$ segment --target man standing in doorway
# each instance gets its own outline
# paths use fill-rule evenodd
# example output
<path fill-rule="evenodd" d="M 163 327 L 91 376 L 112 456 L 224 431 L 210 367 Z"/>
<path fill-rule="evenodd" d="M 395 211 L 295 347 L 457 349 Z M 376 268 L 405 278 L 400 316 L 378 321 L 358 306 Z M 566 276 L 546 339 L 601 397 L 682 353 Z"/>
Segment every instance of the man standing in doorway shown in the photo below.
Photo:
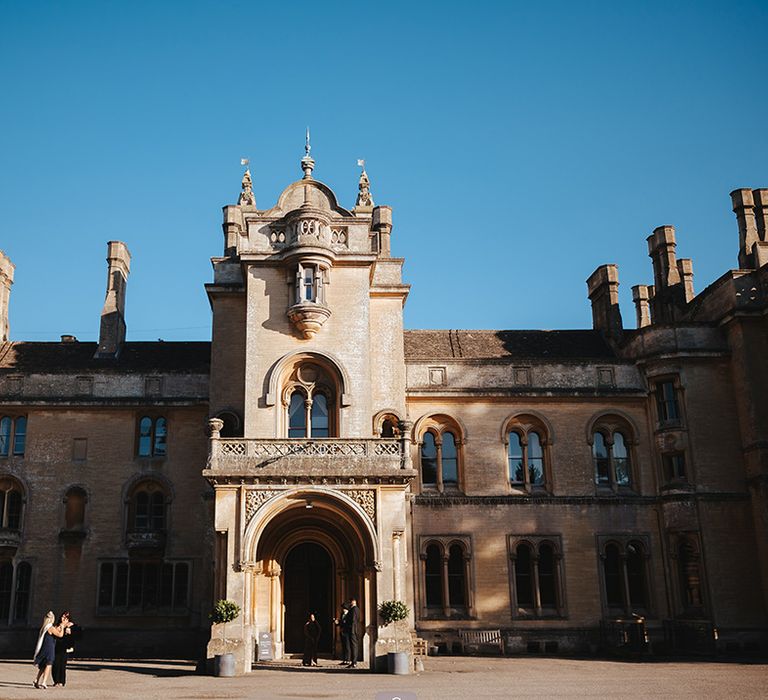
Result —
<path fill-rule="evenodd" d="M 350 663 L 349 668 L 356 668 L 357 664 L 359 644 L 359 635 L 360 611 L 357 605 L 356 598 L 350 599 L 350 607 L 346 619 L 350 645 Z"/>
<path fill-rule="evenodd" d="M 350 646 L 348 622 L 349 609 L 347 604 L 343 603 L 341 607 L 342 612 L 340 618 L 336 618 L 334 622 L 339 628 L 342 647 L 342 660 L 339 665 L 347 665 L 350 661 Z"/>

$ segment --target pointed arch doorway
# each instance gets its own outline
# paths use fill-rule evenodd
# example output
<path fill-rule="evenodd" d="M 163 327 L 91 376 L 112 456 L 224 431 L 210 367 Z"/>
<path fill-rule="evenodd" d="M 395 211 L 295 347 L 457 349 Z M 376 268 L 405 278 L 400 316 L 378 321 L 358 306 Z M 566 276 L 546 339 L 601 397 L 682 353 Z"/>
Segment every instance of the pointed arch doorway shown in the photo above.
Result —
<path fill-rule="evenodd" d="M 303 627 L 308 618 L 309 613 L 314 613 L 321 626 L 321 634 L 318 646 L 319 653 L 332 654 L 334 636 L 330 622 L 334 617 L 333 603 L 335 599 L 334 588 L 334 572 L 336 568 L 329 552 L 322 545 L 309 541 L 295 545 L 288 553 L 283 568 L 283 597 L 285 624 L 285 650 L 287 654 L 302 653 L 304 648 Z"/>
<path fill-rule="evenodd" d="M 315 487 L 308 489 L 296 489 L 274 500 L 250 523 L 245 546 L 253 551 L 254 571 L 251 604 L 254 622 L 258 630 L 271 632 L 276 657 L 303 652 L 303 627 L 311 610 L 322 627 L 320 650 L 323 655 L 340 654 L 340 639 L 333 624 L 343 602 L 356 598 L 361 612 L 360 661 L 369 661 L 375 642 L 377 555 L 377 541 L 374 524 L 367 520 L 359 506 L 341 493 Z"/>

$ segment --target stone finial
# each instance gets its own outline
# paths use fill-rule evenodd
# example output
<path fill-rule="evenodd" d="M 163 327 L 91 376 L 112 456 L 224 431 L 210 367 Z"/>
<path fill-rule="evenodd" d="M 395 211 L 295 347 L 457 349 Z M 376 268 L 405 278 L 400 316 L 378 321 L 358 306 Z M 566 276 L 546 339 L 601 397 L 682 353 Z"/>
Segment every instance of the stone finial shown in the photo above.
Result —
<path fill-rule="evenodd" d="M 242 190 L 239 197 L 238 205 L 256 207 L 255 196 L 252 187 L 252 181 L 249 168 L 246 169 L 242 179 L 241 186 Z"/>
<path fill-rule="evenodd" d="M 208 436 L 214 439 L 219 439 L 221 431 L 224 426 L 224 421 L 218 417 L 214 417 L 208 419 L 206 427 L 206 432 Z"/>
<path fill-rule="evenodd" d="M 619 281 L 618 276 L 618 267 L 614 264 L 607 264 L 597 268 L 587 280 L 588 295 L 592 305 L 593 321 L 593 328 L 603 332 L 609 336 L 616 336 L 622 334 L 623 326 L 619 305 L 618 292 Z"/>
<path fill-rule="evenodd" d="M 131 257 L 126 245 L 119 241 L 109 241 L 108 246 L 108 275 L 106 296 L 101 316 L 99 341 L 95 357 L 101 359 L 116 358 L 119 354 L 126 337 L 126 326 L 124 317 L 127 280 L 129 275 Z"/>
<path fill-rule="evenodd" d="M 310 131 L 308 126 L 306 131 L 305 154 L 301 161 L 301 167 L 304 173 L 304 179 L 312 179 L 312 173 L 316 162 L 311 158 Z"/>
<path fill-rule="evenodd" d="M 358 165 L 362 167 L 358 185 L 359 189 L 355 207 L 356 209 L 363 208 L 371 208 L 375 205 L 370 190 L 370 182 L 365 169 L 365 161 L 361 159 L 358 161 Z"/>
<path fill-rule="evenodd" d="M 0 249 L 0 343 L 9 340 L 9 304 L 11 287 L 13 283 L 15 266 L 7 256 Z"/>

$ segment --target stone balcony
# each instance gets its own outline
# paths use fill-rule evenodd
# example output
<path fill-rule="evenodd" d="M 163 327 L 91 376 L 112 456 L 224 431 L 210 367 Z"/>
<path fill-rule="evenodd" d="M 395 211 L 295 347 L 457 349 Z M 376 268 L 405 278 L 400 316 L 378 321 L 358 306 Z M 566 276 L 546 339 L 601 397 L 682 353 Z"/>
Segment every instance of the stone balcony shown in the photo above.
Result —
<path fill-rule="evenodd" d="M 381 482 L 399 483 L 409 481 L 417 474 L 410 466 L 410 456 L 404 440 L 379 438 L 267 439 L 219 438 L 214 436 L 210 439 L 209 460 L 203 475 L 216 481 L 230 477 L 272 482 L 281 480 L 338 483 L 356 482 L 365 479 Z"/>
<path fill-rule="evenodd" d="M 166 540 L 165 532 L 161 531 L 137 531 L 128 531 L 126 538 L 127 547 L 129 551 L 159 551 L 164 549 Z"/>
<path fill-rule="evenodd" d="M 16 550 L 20 546 L 21 538 L 21 533 L 18 529 L 6 528 L 0 528 L 0 550 L 6 551 L 11 550 Z"/>

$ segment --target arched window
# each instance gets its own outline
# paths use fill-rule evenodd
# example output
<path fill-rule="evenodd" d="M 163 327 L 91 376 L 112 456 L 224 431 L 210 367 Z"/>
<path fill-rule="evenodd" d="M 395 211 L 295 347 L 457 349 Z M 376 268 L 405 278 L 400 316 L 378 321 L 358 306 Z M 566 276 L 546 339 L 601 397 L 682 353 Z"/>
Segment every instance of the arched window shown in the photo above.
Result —
<path fill-rule="evenodd" d="M 329 420 L 328 399 L 324 394 L 319 392 L 314 395 L 312 402 L 311 417 L 311 437 L 316 438 L 325 438 L 329 437 L 329 429 L 330 425 Z"/>
<path fill-rule="evenodd" d="M 431 544 L 426 549 L 425 572 L 425 583 L 426 607 L 442 607 L 443 603 L 442 568 L 442 557 L 440 549 L 437 544 Z"/>
<path fill-rule="evenodd" d="M 605 601 L 609 614 L 619 614 L 630 615 L 634 613 L 646 613 L 650 606 L 647 582 L 646 544 L 638 540 L 626 540 L 616 541 L 615 539 L 604 544 L 602 554 L 602 566 Z"/>
<path fill-rule="evenodd" d="M 508 477 L 510 485 L 514 488 L 521 488 L 527 491 L 545 489 L 548 480 L 545 450 L 547 442 L 545 426 L 541 420 L 531 415 L 519 415 L 506 422 L 505 435 L 507 447 Z"/>
<path fill-rule="evenodd" d="M 291 394 L 288 411 L 289 413 L 289 422 L 288 437 L 293 438 L 307 438 L 306 425 L 306 411 L 305 406 L 306 398 L 302 391 L 296 390 Z"/>
<path fill-rule="evenodd" d="M 458 484 L 458 455 L 455 436 L 452 432 L 447 431 L 442 434 L 442 481 L 445 486 L 452 486 L 456 487 Z"/>
<path fill-rule="evenodd" d="M 449 605 L 453 608 L 461 608 L 466 606 L 466 591 L 464 549 L 458 544 L 452 544 L 449 550 L 449 557 L 447 565 L 448 571 Z"/>
<path fill-rule="evenodd" d="M 609 488 L 615 491 L 621 488 L 631 487 L 632 480 L 631 447 L 633 443 L 631 436 L 632 434 L 628 422 L 619 416 L 611 415 L 600 416 L 594 423 L 590 438 L 592 447 L 592 452 L 596 485 L 600 488 Z"/>
<path fill-rule="evenodd" d="M 528 544 L 519 544 L 516 551 L 515 572 L 515 580 L 517 595 L 517 604 L 521 607 L 534 607 L 533 584 L 533 570 L 532 565 L 533 559 L 531 548 Z"/>
<path fill-rule="evenodd" d="M 558 554 L 559 540 L 558 536 L 521 536 L 510 536 L 511 575 L 513 584 L 516 609 L 513 609 L 513 617 L 542 617 L 562 615 L 564 608 L 560 584 L 560 558 Z"/>
<path fill-rule="evenodd" d="M 71 487 L 66 493 L 64 498 L 65 508 L 65 529 L 70 531 L 75 530 L 81 530 L 84 526 L 87 497 L 85 491 L 78 487 Z"/>
<path fill-rule="evenodd" d="M 376 436 L 383 438 L 399 438 L 401 434 L 400 427 L 400 420 L 398 416 L 392 413 L 378 413 L 374 418 L 373 431 Z"/>
<path fill-rule="evenodd" d="M 301 357 L 288 373 L 288 379 L 284 385 L 284 397 L 286 433 L 289 438 L 305 438 L 322 439 L 336 436 L 338 428 L 337 381 L 334 377 L 334 373 L 317 363 L 304 361 Z"/>
<path fill-rule="evenodd" d="M 138 456 L 143 457 L 165 457 L 167 453 L 167 420 L 163 417 L 156 417 L 144 416 L 139 419 L 138 452 Z"/>
<path fill-rule="evenodd" d="M 15 417 L 7 416 L 3 416 L 0 420 L 0 457 L 17 456 L 23 456 L 25 452 L 27 427 L 27 420 L 25 416 L 19 416 Z"/>
<path fill-rule="evenodd" d="M 423 485 L 435 485 L 437 482 L 437 450 L 434 432 L 428 431 L 423 436 L 421 448 L 421 472 Z"/>
<path fill-rule="evenodd" d="M 239 416 L 234 411 L 223 411 L 216 416 L 224 422 L 220 434 L 220 438 L 231 438 L 242 437 L 242 424 Z"/>
<path fill-rule="evenodd" d="M 21 487 L 14 479 L 7 477 L 0 479 L 0 527 L 17 531 L 21 529 L 21 525 L 23 508 L 23 499 Z"/>
<path fill-rule="evenodd" d="M 433 487 L 441 492 L 445 490 L 456 490 L 460 487 L 461 475 L 461 443 L 459 426 L 454 420 L 446 416 L 435 416 L 427 419 L 422 426 L 420 440 L 421 485 L 428 488 Z"/>
<path fill-rule="evenodd" d="M 134 532 L 162 532 L 166 530 L 166 511 L 167 497 L 161 485 L 154 481 L 143 481 L 132 490 L 129 503 L 129 529 Z"/>
<path fill-rule="evenodd" d="M 469 562 L 469 539 L 462 536 L 446 536 L 431 540 L 422 545 L 421 558 L 423 565 L 423 603 L 422 615 L 428 618 L 440 618 L 465 617 L 470 609 Z"/>
<path fill-rule="evenodd" d="M 31 565 L 26 562 L 20 562 L 15 565 L 9 560 L 0 562 L 0 624 L 6 624 L 23 623 L 27 621 L 28 617 L 31 586 Z"/>

